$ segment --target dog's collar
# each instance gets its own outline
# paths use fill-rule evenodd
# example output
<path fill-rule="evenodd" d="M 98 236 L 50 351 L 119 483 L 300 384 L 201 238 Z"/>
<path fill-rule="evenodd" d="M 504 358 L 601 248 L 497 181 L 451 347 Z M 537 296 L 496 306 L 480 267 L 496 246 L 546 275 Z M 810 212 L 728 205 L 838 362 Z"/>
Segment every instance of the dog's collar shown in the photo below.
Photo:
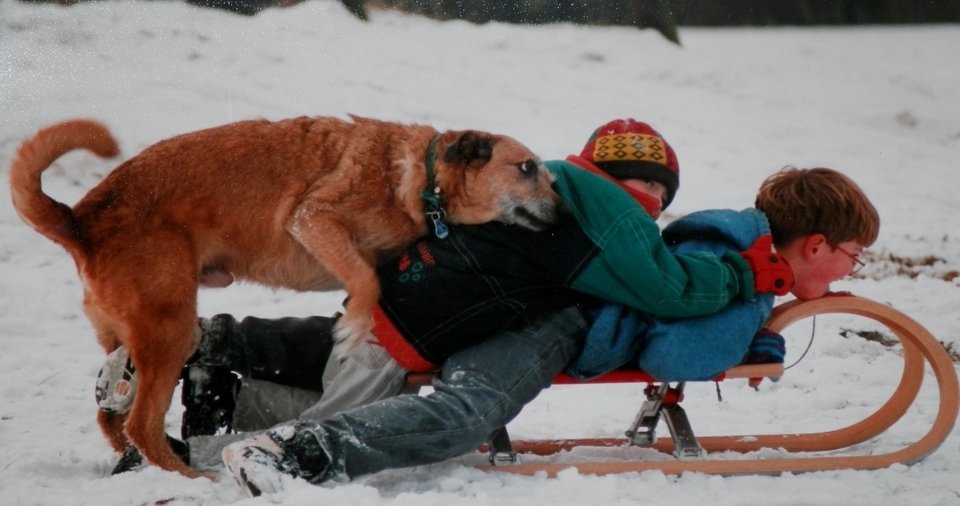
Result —
<path fill-rule="evenodd" d="M 439 239 L 444 239 L 448 234 L 448 229 L 443 220 L 445 213 L 440 187 L 436 184 L 435 175 L 435 170 L 436 149 L 441 134 L 437 134 L 429 143 L 425 162 L 427 185 L 420 193 L 420 198 L 425 202 L 425 213 L 432 222 L 435 236 Z"/>

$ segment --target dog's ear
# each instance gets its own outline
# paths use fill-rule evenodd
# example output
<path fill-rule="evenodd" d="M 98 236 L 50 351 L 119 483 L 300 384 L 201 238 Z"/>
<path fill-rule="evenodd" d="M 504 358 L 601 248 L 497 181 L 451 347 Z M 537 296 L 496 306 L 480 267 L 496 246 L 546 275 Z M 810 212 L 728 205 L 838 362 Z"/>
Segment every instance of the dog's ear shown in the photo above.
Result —
<path fill-rule="evenodd" d="M 455 140 L 449 145 L 444 153 L 443 158 L 444 162 L 451 164 L 461 164 L 468 166 L 476 162 L 484 164 L 490 161 L 492 155 L 494 140 L 492 135 L 485 133 L 473 131 L 466 131 L 459 134 Z"/>

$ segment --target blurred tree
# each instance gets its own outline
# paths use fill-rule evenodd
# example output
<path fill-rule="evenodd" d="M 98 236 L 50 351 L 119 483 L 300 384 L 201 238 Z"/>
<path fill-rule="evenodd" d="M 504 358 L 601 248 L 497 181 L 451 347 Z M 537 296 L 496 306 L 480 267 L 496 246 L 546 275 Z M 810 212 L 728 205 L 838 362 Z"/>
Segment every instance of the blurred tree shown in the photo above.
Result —
<path fill-rule="evenodd" d="M 462 19 L 477 23 L 493 21 L 530 24 L 568 22 L 581 24 L 624 25 L 656 29 L 668 39 L 679 44 L 677 26 L 811 25 L 960 22 L 960 0 L 562 0 L 338 0 L 359 19 L 367 20 L 367 8 L 395 9 L 440 19 Z M 189 3 L 253 16 L 265 8 L 289 6 L 306 0 L 184 0 Z M 26 2 L 42 2 L 69 5 L 86 0 L 20 0 Z"/>
<path fill-rule="evenodd" d="M 715 0 L 667 0 L 678 24 L 683 26 L 802 25 L 830 25 L 951 22 L 960 21 L 960 1 L 953 0 L 724 0 L 719 2 Z"/>
<path fill-rule="evenodd" d="M 476 23 L 484 23 L 492 21 L 523 24 L 539 24 L 567 22 L 581 24 L 635 26 L 639 28 L 654 28 L 673 43 L 679 44 L 679 38 L 674 18 L 668 0 L 368 0 L 354 0 L 370 8 L 393 9 L 440 19 L 461 19 Z"/>
<path fill-rule="evenodd" d="M 216 8 L 240 14 L 251 16 L 256 14 L 266 8 L 274 6 L 279 3 L 275 0 L 184 0 L 188 3 L 203 7 Z"/>

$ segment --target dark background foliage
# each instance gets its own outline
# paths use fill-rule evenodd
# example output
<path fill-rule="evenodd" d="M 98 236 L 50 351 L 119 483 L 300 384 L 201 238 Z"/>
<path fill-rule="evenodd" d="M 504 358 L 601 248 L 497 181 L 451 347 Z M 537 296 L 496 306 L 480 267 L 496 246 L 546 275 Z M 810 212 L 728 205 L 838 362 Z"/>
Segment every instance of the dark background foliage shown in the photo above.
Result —
<path fill-rule="evenodd" d="M 960 0 L 633 0 L 340 0 L 356 17 L 366 20 L 371 9 L 393 9 L 439 19 L 461 19 L 476 23 L 495 21 L 522 24 L 568 23 L 603 25 L 620 25 L 656 29 L 668 39 L 679 44 L 678 26 L 753 26 L 800 25 L 903 24 L 960 22 Z M 240 14 L 253 15 L 266 8 L 286 6 L 308 0 L 184 0 L 192 4 L 227 10 Z M 28 1 L 50 1 L 67 4 L 83 0 L 23 0 Z"/>

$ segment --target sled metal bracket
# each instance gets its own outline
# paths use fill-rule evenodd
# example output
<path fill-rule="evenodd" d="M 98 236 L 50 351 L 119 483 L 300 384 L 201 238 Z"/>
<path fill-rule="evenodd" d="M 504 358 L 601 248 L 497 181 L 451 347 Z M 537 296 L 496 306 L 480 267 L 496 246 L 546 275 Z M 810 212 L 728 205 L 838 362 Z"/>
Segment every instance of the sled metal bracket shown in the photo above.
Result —
<path fill-rule="evenodd" d="M 518 456 L 512 445 L 506 427 L 495 430 L 488 440 L 489 455 L 488 457 L 490 464 L 495 466 L 502 465 L 515 464 L 519 462 Z"/>

